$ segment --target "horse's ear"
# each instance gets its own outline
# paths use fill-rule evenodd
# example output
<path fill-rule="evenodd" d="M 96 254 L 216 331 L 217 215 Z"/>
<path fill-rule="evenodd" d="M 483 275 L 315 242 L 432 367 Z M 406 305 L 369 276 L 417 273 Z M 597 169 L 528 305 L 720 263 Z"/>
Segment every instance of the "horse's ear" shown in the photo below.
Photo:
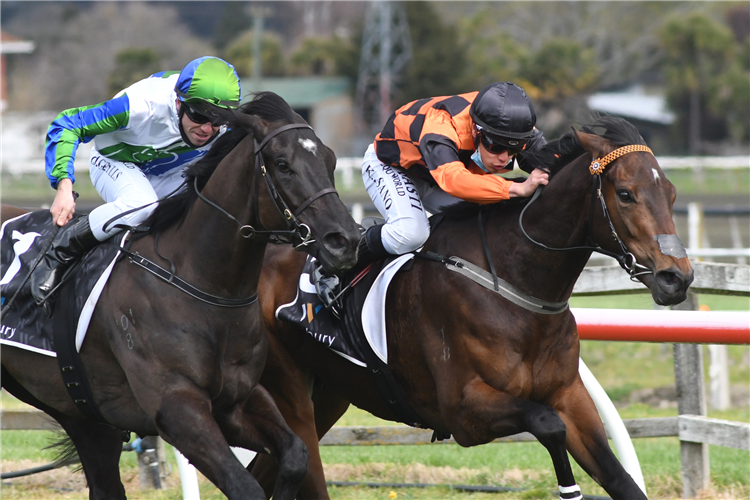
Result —
<path fill-rule="evenodd" d="M 268 134 L 268 127 L 262 119 L 256 116 L 239 112 L 231 111 L 233 116 L 229 121 L 234 125 L 241 127 L 242 129 L 251 134 L 259 141 Z"/>
<path fill-rule="evenodd" d="M 204 101 L 199 101 L 190 105 L 198 112 L 212 118 L 215 123 L 229 124 L 237 126 L 259 139 L 265 136 L 268 132 L 268 128 L 263 120 L 256 116 L 247 114 L 239 111 L 220 107 Z"/>
<path fill-rule="evenodd" d="M 591 153 L 594 158 L 600 158 L 612 151 L 612 147 L 607 140 L 595 134 L 586 133 L 574 129 L 574 136 L 583 149 Z"/>

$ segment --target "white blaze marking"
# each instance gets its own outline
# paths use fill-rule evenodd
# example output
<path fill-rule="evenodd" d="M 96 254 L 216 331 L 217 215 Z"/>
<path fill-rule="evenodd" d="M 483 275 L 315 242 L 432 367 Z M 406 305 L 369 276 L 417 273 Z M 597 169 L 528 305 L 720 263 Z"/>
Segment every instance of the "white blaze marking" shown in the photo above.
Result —
<path fill-rule="evenodd" d="M 655 183 L 658 184 L 660 181 L 660 176 L 657 170 L 653 168 L 652 169 Z"/>
<path fill-rule="evenodd" d="M 313 140 L 300 138 L 298 141 L 302 146 L 302 147 L 310 152 L 314 155 L 315 155 L 317 150 L 317 146 Z"/>

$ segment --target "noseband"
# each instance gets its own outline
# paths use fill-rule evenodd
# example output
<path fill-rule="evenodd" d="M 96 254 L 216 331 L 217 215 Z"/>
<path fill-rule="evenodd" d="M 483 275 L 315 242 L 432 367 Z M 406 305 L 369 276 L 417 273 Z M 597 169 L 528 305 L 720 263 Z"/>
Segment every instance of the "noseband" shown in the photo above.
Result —
<path fill-rule="evenodd" d="M 327 188 L 317 192 L 300 204 L 294 214 L 289 208 L 267 172 L 262 155 L 262 150 L 272 138 L 288 130 L 303 128 L 313 130 L 309 125 L 296 123 L 285 125 L 270 132 L 259 144 L 254 138 L 255 150 L 255 172 L 254 207 L 253 211 L 255 220 L 254 225 L 243 225 L 234 217 L 215 203 L 207 199 L 199 192 L 196 178 L 194 185 L 197 195 L 205 202 L 221 212 L 240 226 L 240 236 L 249 239 L 257 238 L 272 243 L 292 243 L 296 249 L 315 242 L 310 227 L 296 219 L 309 205 L 317 199 L 327 194 L 336 193 L 335 187 Z M 259 218 L 258 202 L 259 198 L 258 176 L 262 176 L 276 209 L 285 221 L 289 230 L 269 230 L 256 228 L 263 228 Z"/>
<path fill-rule="evenodd" d="M 524 236 L 535 245 L 547 250 L 556 251 L 590 250 L 616 259 L 622 268 L 627 271 L 633 281 L 639 276 L 653 273 L 650 269 L 636 262 L 636 258 L 627 248 L 617 233 L 610 217 L 603 194 L 601 175 L 609 163 L 626 154 L 639 151 L 653 153 L 646 145 L 629 145 L 614 150 L 601 159 L 594 159 L 590 165 L 589 170 L 592 176 L 592 195 L 588 221 L 589 232 L 588 237 L 589 245 L 561 248 L 555 248 L 549 247 L 531 238 L 523 227 L 523 216 L 528 208 L 541 194 L 543 186 L 538 187 L 528 204 L 523 209 L 519 217 L 519 226 Z M 622 253 L 618 254 L 604 249 L 593 241 L 593 222 L 594 210 L 597 199 L 599 200 L 604 216 L 608 223 L 611 235 L 621 248 Z"/>

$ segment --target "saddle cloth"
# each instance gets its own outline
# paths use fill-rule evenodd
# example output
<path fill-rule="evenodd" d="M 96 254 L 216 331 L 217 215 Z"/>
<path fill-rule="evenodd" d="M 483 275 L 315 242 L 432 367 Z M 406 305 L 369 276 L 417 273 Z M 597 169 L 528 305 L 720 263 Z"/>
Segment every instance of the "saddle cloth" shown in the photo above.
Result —
<path fill-rule="evenodd" d="M 317 264 L 313 256 L 308 257 L 299 280 L 297 296 L 293 302 L 279 306 L 276 311 L 276 318 L 300 325 L 315 339 L 354 364 L 365 367 L 367 358 L 362 349 L 370 348 L 382 362 L 387 364 L 388 355 L 385 327 L 385 303 L 388 286 L 397 272 L 408 262 L 414 258 L 414 254 L 406 254 L 374 265 L 365 277 L 346 292 L 343 318 L 339 319 L 331 310 L 325 308 L 319 298 L 311 281 L 312 272 Z"/>
<path fill-rule="evenodd" d="M 45 210 L 31 213 L 6 221 L 0 230 L 0 302 L 3 308 L 12 298 L 27 275 L 37 256 L 48 240 L 53 229 L 50 213 Z M 74 296 L 74 311 L 70 312 L 71 323 L 69 331 L 76 331 L 75 349 L 79 352 L 97 301 L 120 253 L 120 248 L 129 233 L 122 233 L 109 240 L 114 244 L 102 244 L 97 246 L 74 265 L 70 286 L 61 287 L 60 294 L 70 289 Z M 13 346 L 53 357 L 57 356 L 53 339 L 54 317 L 48 318 L 41 307 L 36 305 L 31 295 L 29 280 L 19 292 L 10 307 L 0 320 L 0 344 Z"/>

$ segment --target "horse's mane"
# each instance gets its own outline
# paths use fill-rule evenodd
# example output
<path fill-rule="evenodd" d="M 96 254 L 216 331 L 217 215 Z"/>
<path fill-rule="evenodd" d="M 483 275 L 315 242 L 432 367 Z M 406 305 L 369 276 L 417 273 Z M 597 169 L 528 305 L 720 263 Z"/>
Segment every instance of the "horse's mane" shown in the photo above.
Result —
<path fill-rule="evenodd" d="M 546 168 L 550 173 L 551 178 L 578 157 L 586 152 L 578 141 L 574 131 L 565 134 L 558 139 L 551 141 L 538 150 L 521 153 L 524 157 L 522 162 L 533 167 Z M 611 142 L 614 147 L 619 147 L 632 144 L 646 144 L 634 126 L 625 119 L 610 115 L 594 114 L 592 118 L 592 123 L 582 125 L 582 131 L 588 133 L 597 135 Z M 483 207 L 497 208 L 526 203 L 530 198 L 515 198 L 488 205 L 483 205 L 470 202 L 459 203 L 445 210 L 442 214 L 447 218 L 464 218 L 475 214 Z M 509 180 L 521 182 L 526 179 L 522 177 Z"/>
<path fill-rule="evenodd" d="M 194 164 L 187 167 L 185 171 L 185 185 L 177 194 L 161 202 L 143 225 L 149 229 L 145 232 L 139 233 L 138 238 L 148 234 L 160 233 L 174 225 L 181 224 L 190 208 L 197 198 L 197 194 L 193 186 L 197 178 L 198 189 L 202 190 L 222 159 L 230 152 L 247 136 L 247 132 L 238 127 L 230 129 L 215 141 L 206 156 Z M 295 122 L 299 117 L 283 98 L 272 92 L 260 92 L 255 94 L 252 100 L 239 107 L 238 112 L 253 115 L 269 122 Z"/>

